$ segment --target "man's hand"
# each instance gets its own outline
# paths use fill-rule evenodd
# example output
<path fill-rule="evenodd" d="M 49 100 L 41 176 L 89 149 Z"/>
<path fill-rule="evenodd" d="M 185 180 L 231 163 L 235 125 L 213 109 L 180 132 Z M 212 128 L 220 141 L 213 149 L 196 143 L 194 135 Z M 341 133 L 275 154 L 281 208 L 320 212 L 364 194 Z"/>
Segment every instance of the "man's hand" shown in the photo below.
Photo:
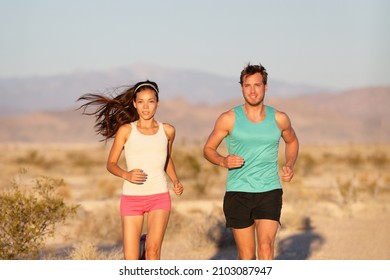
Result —
<path fill-rule="evenodd" d="M 238 168 L 243 166 L 245 161 L 244 160 L 243 158 L 238 156 L 234 155 L 231 154 L 223 158 L 223 160 L 221 164 L 222 166 L 227 168 L 229 169 Z"/>
<path fill-rule="evenodd" d="M 283 166 L 283 174 L 280 175 L 281 180 L 285 182 L 290 182 L 294 175 L 293 169 L 289 166 Z"/>

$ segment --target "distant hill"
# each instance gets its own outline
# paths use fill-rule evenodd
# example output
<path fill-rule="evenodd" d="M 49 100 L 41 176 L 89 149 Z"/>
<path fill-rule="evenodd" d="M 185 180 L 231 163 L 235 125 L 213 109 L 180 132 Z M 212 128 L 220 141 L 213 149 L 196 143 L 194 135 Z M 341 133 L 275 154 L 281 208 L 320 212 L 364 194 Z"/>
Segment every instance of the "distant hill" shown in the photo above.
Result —
<path fill-rule="evenodd" d="M 160 88 L 160 94 L 161 100 L 171 100 L 175 98 L 182 98 L 194 104 L 202 104 L 213 105 L 240 97 L 239 72 L 236 77 L 226 77 L 199 71 L 170 69 L 148 64 L 138 64 L 123 68 L 102 72 L 93 71 L 87 72 L 76 72 L 65 75 L 42 77 L 35 77 L 4 79 L 0 79 L 0 115 L 18 114 L 46 110 L 64 110 L 75 107 L 77 98 L 85 93 L 109 90 L 115 87 L 131 85 L 141 80 L 149 79 L 157 82 Z M 273 95 L 283 97 L 306 94 L 312 94 L 320 92 L 327 92 L 324 89 L 306 85 L 299 85 L 284 83 L 273 79 L 271 74 L 269 80 L 269 89 Z"/>
<path fill-rule="evenodd" d="M 287 97 L 275 96 L 268 91 L 265 103 L 288 113 L 302 144 L 377 143 L 390 143 L 390 109 L 390 87 L 378 87 L 376 88 L 365 88 L 348 91 L 335 94 L 329 93 Z M 93 118 L 82 114 L 77 110 L 60 110 L 42 111 L 16 116 L 0 116 L 0 142 L 19 142 L 42 143 L 56 142 L 67 143 L 97 142 L 100 138 L 96 136 L 93 127 Z M 162 121 L 171 123 L 176 127 L 177 133 L 176 142 L 204 142 L 211 130 L 218 115 L 223 112 L 242 102 L 241 96 L 236 99 L 215 104 L 195 104 L 184 98 L 179 98 L 161 101 L 156 118 Z"/>

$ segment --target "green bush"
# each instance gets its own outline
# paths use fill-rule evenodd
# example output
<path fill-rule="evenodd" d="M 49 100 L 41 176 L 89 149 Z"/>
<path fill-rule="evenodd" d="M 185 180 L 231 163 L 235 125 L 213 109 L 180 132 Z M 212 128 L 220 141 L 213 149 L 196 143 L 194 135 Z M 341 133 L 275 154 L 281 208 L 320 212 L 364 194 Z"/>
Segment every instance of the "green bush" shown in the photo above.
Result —
<path fill-rule="evenodd" d="M 63 198 L 56 193 L 56 188 L 64 185 L 63 179 L 55 179 L 48 177 L 40 177 L 35 179 L 33 187 L 23 186 L 15 180 L 11 183 L 11 189 L 0 193 L 0 203 L 1 207 L 0 216 L 0 259 L 33 259 L 37 258 L 39 251 L 42 247 L 46 238 L 54 235 L 55 229 L 57 224 L 65 222 L 66 219 L 76 213 L 78 205 L 66 205 Z"/>

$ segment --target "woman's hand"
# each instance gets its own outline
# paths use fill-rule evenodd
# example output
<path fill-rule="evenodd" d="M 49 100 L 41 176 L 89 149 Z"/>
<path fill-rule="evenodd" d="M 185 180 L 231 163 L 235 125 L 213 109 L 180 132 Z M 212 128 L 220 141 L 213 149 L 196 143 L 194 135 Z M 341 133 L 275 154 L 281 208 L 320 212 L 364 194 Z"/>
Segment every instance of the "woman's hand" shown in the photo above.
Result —
<path fill-rule="evenodd" d="M 179 196 L 183 193 L 184 189 L 184 188 L 181 183 L 180 181 L 176 180 L 174 183 L 173 190 L 176 195 Z"/>
<path fill-rule="evenodd" d="M 147 179 L 147 175 L 143 170 L 139 169 L 133 169 L 133 170 L 126 172 L 125 173 L 122 177 L 126 180 L 132 182 L 130 183 L 139 184 L 143 184 Z"/>

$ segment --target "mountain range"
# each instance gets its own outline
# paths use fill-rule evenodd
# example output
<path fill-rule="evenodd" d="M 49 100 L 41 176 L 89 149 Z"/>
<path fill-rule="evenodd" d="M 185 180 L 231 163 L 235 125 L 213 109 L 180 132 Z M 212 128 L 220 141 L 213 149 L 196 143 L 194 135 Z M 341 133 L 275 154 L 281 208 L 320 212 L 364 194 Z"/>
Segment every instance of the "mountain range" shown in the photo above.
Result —
<path fill-rule="evenodd" d="M 77 98 L 86 93 L 94 93 L 117 94 L 114 92 L 142 80 L 154 80 L 159 86 L 161 100 L 171 100 L 177 98 L 183 98 L 194 104 L 202 104 L 213 105 L 240 97 L 239 72 L 237 77 L 232 78 L 194 70 L 173 69 L 147 64 L 135 64 L 130 66 L 106 71 L 76 71 L 69 74 L 53 76 L 0 79 L 0 115 L 19 114 L 44 110 L 72 109 L 76 104 Z M 275 81 L 269 78 L 269 87 L 273 96 L 290 96 L 323 92 L 323 88 L 306 85 L 298 85 Z"/>
<path fill-rule="evenodd" d="M 84 115 L 78 108 L 76 99 L 84 93 L 108 88 L 132 80 L 151 79 L 159 82 L 160 90 L 160 104 L 156 117 L 159 120 L 170 123 L 176 127 L 176 142 L 204 142 L 213 128 L 216 118 L 223 112 L 243 103 L 238 82 L 238 78 L 234 79 L 196 71 L 173 70 L 143 65 L 139 65 L 126 69 L 118 69 L 107 73 L 97 72 L 74 73 L 69 75 L 53 77 L 33 77 L 21 79 L 0 79 L 1 112 L 0 117 L 0 142 L 55 143 L 96 143 L 102 138 L 95 134 L 93 117 Z M 341 144 L 364 143 L 390 143 L 390 112 L 388 108 L 390 104 L 390 86 L 360 88 L 339 92 L 302 85 L 293 85 L 269 80 L 269 91 L 266 93 L 265 104 L 272 106 L 288 114 L 302 144 Z"/>

